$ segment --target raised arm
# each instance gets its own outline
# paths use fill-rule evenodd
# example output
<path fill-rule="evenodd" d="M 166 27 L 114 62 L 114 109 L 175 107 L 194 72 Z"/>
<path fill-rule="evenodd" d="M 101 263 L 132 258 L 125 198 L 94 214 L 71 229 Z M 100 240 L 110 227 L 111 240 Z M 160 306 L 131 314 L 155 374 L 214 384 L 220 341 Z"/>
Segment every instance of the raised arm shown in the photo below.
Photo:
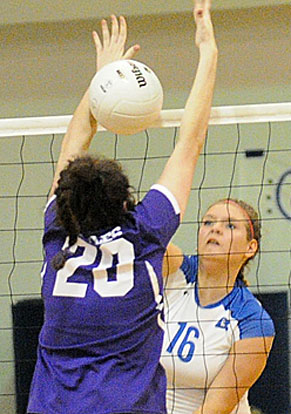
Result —
<path fill-rule="evenodd" d="M 84 95 L 74 113 L 63 140 L 59 157 L 52 185 L 49 196 L 53 195 L 57 185 L 61 171 L 67 166 L 69 160 L 86 154 L 97 129 L 97 123 L 90 112 L 89 105 L 89 91 L 88 88 Z M 127 37 L 127 27 L 125 18 L 122 16 L 118 19 L 113 15 L 111 18 L 111 33 L 110 33 L 107 22 L 103 19 L 101 23 L 102 39 L 98 36 L 97 32 L 93 31 L 93 38 L 96 50 L 96 69 L 99 70 L 105 65 L 119 59 L 131 59 L 139 49 L 139 45 L 134 45 L 125 52 L 125 45 Z"/>
<path fill-rule="evenodd" d="M 228 358 L 226 362 L 212 383 L 207 392 L 201 407 L 192 414 L 230 414 L 243 396 L 261 375 L 266 365 L 267 361 L 272 345 L 273 337 L 258 337 L 239 340 L 233 345 Z"/>
<path fill-rule="evenodd" d="M 175 196 L 179 204 L 181 211 L 181 217 L 183 216 L 186 208 L 193 179 L 194 172 L 200 152 L 203 146 L 208 126 L 216 75 L 217 59 L 217 48 L 210 13 L 210 0 L 194 0 L 194 17 L 196 24 L 196 44 L 199 49 L 199 61 L 195 79 L 189 96 L 187 101 L 181 123 L 179 140 L 158 182 L 168 188 Z"/>

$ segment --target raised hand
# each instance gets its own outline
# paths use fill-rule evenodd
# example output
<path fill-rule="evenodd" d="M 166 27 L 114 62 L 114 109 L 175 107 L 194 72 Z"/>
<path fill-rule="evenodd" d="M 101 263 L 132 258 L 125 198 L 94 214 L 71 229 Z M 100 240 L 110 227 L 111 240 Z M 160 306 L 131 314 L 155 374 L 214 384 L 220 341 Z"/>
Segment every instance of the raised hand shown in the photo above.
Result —
<path fill-rule="evenodd" d="M 202 44 L 211 43 L 216 47 L 216 43 L 214 33 L 210 12 L 211 6 L 211 0 L 194 0 L 194 10 L 193 12 L 196 25 L 196 36 L 195 40 L 197 47 L 200 47 Z"/>
<path fill-rule="evenodd" d="M 119 22 L 115 15 L 111 15 L 111 34 L 108 26 L 107 22 L 104 18 L 101 22 L 102 40 L 99 36 L 96 31 L 93 31 L 93 38 L 95 45 L 97 57 L 96 58 L 96 63 L 97 71 L 101 69 L 103 66 L 116 60 L 125 59 L 130 59 L 134 57 L 136 53 L 140 50 L 140 46 L 137 44 L 131 47 L 125 51 L 125 45 L 127 38 L 127 28 L 126 19 L 122 16 L 119 17 Z"/>

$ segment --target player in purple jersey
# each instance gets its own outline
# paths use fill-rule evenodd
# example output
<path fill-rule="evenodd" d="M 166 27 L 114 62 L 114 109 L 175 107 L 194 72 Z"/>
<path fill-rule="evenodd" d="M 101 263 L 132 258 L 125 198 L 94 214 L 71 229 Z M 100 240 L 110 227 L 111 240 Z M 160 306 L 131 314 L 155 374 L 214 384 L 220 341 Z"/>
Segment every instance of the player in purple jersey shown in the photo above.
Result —
<path fill-rule="evenodd" d="M 265 367 L 275 334 L 273 321 L 247 287 L 247 282 L 244 277 L 244 270 L 247 263 L 254 258 L 259 249 L 261 234 L 259 216 L 252 207 L 243 201 L 230 199 L 223 199 L 210 206 L 202 220 L 198 236 L 198 255 L 184 256 L 177 246 L 169 245 L 164 263 L 165 289 L 165 319 L 167 326 L 165 334 L 161 361 L 166 370 L 168 379 L 167 402 L 168 413 L 185 414 L 219 413 L 232 414 L 252 414 L 248 401 L 248 390 L 260 376 Z"/>
<path fill-rule="evenodd" d="M 135 205 L 130 189 L 130 184 L 119 163 L 104 158 L 88 156 L 87 151 L 98 126 L 90 113 L 87 90 L 76 110 L 64 137 L 49 200 L 45 210 L 45 226 L 43 240 L 45 259 L 42 271 L 42 292 L 45 308 L 45 320 L 39 337 L 38 356 L 29 399 L 28 412 L 42 414 L 108 414 L 112 413 L 153 414 L 165 413 L 166 375 L 159 361 L 163 338 L 163 301 L 162 264 L 165 250 L 185 211 L 195 168 L 207 131 L 217 66 L 217 49 L 210 17 L 208 0 L 196 0 L 194 11 L 196 26 L 196 44 L 201 52 L 195 80 L 187 101 L 181 124 L 179 140 L 158 181 L 139 204 Z M 97 70 L 114 60 L 133 57 L 139 48 L 137 44 L 124 53 L 127 29 L 125 18 L 112 16 L 110 32 L 106 21 L 102 20 L 102 40 L 95 31 L 93 35 L 97 54 Z"/>

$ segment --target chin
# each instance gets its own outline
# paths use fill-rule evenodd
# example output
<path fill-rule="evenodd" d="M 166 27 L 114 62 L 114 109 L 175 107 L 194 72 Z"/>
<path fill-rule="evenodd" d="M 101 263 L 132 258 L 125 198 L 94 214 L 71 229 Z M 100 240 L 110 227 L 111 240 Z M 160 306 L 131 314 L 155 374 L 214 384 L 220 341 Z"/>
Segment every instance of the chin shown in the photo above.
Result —
<path fill-rule="evenodd" d="M 217 246 L 213 246 L 212 248 L 203 250 L 204 251 L 199 252 L 199 256 L 203 258 L 204 259 L 216 261 L 221 261 L 219 262 L 226 261 L 226 259 L 229 263 L 230 252 L 225 252 L 220 249 L 217 248 Z"/>

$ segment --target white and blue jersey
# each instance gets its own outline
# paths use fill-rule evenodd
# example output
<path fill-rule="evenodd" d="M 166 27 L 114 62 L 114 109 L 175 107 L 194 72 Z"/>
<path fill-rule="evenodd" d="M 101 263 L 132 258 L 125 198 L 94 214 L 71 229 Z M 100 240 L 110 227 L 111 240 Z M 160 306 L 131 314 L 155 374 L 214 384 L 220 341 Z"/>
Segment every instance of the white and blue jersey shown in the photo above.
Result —
<path fill-rule="evenodd" d="M 165 334 L 161 360 L 167 374 L 167 404 L 168 414 L 190 414 L 202 405 L 206 390 L 222 367 L 228 357 L 230 349 L 234 342 L 246 338 L 274 336 L 274 326 L 270 317 L 259 302 L 242 282 L 238 281 L 231 292 L 221 300 L 216 303 L 206 306 L 201 306 L 199 302 L 197 283 L 198 256 L 184 256 L 183 262 L 179 270 L 167 278 L 165 288 L 164 302 L 165 316 Z M 237 414 L 251 414 L 246 393 L 233 412 Z"/>
<path fill-rule="evenodd" d="M 43 239 L 45 258 L 42 274 L 43 278 L 42 291 L 45 308 L 45 321 L 39 337 L 38 357 L 30 393 L 28 412 L 44 414 L 109 414 L 113 413 L 158 414 L 166 412 L 166 378 L 164 370 L 160 363 L 160 357 L 163 339 L 162 261 L 166 247 L 179 224 L 179 207 L 173 195 L 163 186 L 155 185 L 133 211 L 125 224 L 93 235 L 88 238 L 80 236 L 76 244 L 70 248 L 70 255 L 62 269 L 55 271 L 51 264 L 52 259 L 58 251 L 67 246 L 67 234 L 56 224 L 56 203 L 54 198 L 49 201 L 45 213 L 45 229 Z"/>

